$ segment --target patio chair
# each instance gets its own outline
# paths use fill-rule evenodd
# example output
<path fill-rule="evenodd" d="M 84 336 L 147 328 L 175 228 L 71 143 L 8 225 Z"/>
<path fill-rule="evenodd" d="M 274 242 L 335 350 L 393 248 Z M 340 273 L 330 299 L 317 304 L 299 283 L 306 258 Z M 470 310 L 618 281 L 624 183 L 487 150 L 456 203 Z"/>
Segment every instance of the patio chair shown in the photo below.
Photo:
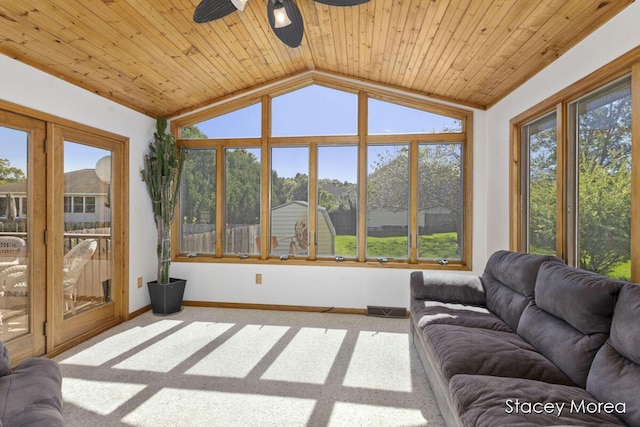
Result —
<path fill-rule="evenodd" d="M 26 310 L 27 305 L 28 285 L 27 265 L 14 265 L 3 269 L 0 273 L 0 288 L 2 291 L 2 296 L 0 299 L 0 310 Z M 0 312 L 0 325 L 4 325 L 4 313 Z"/>
<path fill-rule="evenodd" d="M 12 236 L 0 236 L 0 269 L 11 266 L 18 265 L 20 262 L 20 258 L 25 256 L 26 245 L 24 240 L 18 237 Z"/>
<path fill-rule="evenodd" d="M 65 304 L 68 300 L 72 313 L 75 314 L 75 304 L 78 279 L 83 271 L 86 264 L 93 255 L 97 247 L 97 240 L 93 239 L 88 239 L 79 243 L 70 250 L 64 257 L 63 291 Z"/>

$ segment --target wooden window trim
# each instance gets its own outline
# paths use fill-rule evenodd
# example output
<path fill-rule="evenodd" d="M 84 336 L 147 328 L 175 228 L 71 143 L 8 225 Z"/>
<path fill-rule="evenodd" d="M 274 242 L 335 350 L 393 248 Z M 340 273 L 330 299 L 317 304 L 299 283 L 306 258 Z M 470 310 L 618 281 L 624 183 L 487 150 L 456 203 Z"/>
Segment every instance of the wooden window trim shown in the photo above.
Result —
<path fill-rule="evenodd" d="M 556 255 L 566 260 L 568 256 L 566 244 L 568 229 L 566 209 L 567 209 L 567 138 L 568 108 L 569 104 L 593 91 L 627 75 L 631 75 L 632 101 L 632 158 L 640 159 L 640 114 L 636 114 L 640 109 L 640 47 L 637 47 L 548 98 L 533 106 L 510 120 L 510 134 L 509 149 L 510 166 L 509 170 L 510 190 L 509 200 L 510 220 L 509 248 L 515 251 L 522 250 L 523 241 L 522 236 L 523 223 L 522 225 L 521 176 L 521 143 L 520 130 L 526 124 L 554 110 L 557 114 L 557 140 L 558 148 L 557 156 L 558 186 L 557 198 L 558 202 Z M 636 282 L 640 279 L 640 262 L 632 262 L 640 258 L 640 227 L 637 226 L 640 209 L 640 185 L 632 185 L 640 180 L 640 162 L 634 161 L 632 165 L 631 222 L 630 240 L 631 249 L 631 281 Z"/>
<path fill-rule="evenodd" d="M 262 183 L 261 188 L 261 224 L 270 224 L 270 148 L 278 146 L 310 146 L 309 182 L 309 206 L 315 206 L 317 185 L 317 153 L 316 148 L 321 145 L 358 145 L 358 203 L 357 258 L 337 262 L 332 258 L 317 257 L 315 245 L 311 245 L 308 256 L 303 259 L 287 259 L 286 264 L 297 265 L 366 266 L 390 268 L 425 267 L 434 269 L 455 270 L 471 270 L 472 250 L 473 112 L 435 102 L 424 96 L 379 85 L 317 72 L 309 72 L 289 79 L 225 98 L 200 111 L 171 120 L 171 130 L 181 146 L 186 148 L 205 147 L 217 147 L 221 155 L 227 147 L 261 146 Z M 361 196 L 366 194 L 367 162 L 367 144 L 408 143 L 412 151 L 417 151 L 418 143 L 429 142 L 463 143 L 463 177 L 464 195 L 462 260 L 443 265 L 434 260 L 419 260 L 417 254 L 417 214 L 410 210 L 409 238 L 410 246 L 406 260 L 391 261 L 383 264 L 366 258 L 366 198 Z M 282 137 L 271 137 L 271 98 L 308 86 L 314 84 L 358 94 L 357 135 Z M 419 134 L 367 135 L 368 98 L 380 100 L 462 120 L 462 132 L 451 133 Z M 254 104 L 262 103 L 262 134 L 261 138 L 213 139 L 180 139 L 182 128 L 208 120 Z M 282 264 L 278 257 L 269 257 L 269 227 L 263 225 L 261 239 L 261 255 L 242 259 L 224 254 L 222 236 L 218 230 L 216 254 L 199 254 L 195 257 L 174 252 L 173 259 L 180 262 L 265 263 Z M 222 200 L 224 168 L 223 156 L 218 157 L 218 200 Z M 412 160 L 410 173 L 412 184 L 410 189 L 413 203 L 417 194 L 417 162 L 414 168 Z M 313 243 L 317 214 L 314 209 L 309 209 L 310 238 Z M 178 248 L 180 233 L 177 221 L 173 225 L 173 247 Z M 223 205 L 219 203 L 216 229 L 223 230 Z"/>

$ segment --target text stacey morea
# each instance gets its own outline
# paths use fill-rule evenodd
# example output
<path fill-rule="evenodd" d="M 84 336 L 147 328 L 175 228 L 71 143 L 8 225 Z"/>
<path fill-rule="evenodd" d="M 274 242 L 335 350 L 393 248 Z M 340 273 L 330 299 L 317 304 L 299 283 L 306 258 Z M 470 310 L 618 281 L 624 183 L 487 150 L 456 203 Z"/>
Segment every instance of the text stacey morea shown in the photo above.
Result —
<path fill-rule="evenodd" d="M 599 413 L 614 414 L 626 414 L 626 402 L 620 402 L 616 403 L 608 402 L 597 402 L 581 400 L 577 401 L 572 400 L 569 402 L 537 402 L 521 401 L 518 399 L 509 399 L 505 402 L 507 409 L 504 411 L 509 414 L 554 414 L 559 417 L 561 416 L 563 411 L 567 410 L 570 413 L 580 413 L 595 414 Z"/>

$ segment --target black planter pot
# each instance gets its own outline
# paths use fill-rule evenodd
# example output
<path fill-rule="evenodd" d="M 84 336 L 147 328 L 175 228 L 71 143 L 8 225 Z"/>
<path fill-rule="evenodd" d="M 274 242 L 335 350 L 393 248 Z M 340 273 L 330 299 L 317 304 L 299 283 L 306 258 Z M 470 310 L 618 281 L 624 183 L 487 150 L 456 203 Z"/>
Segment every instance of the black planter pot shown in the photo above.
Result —
<path fill-rule="evenodd" d="M 167 285 L 159 285 L 157 281 L 147 282 L 151 303 L 153 314 L 166 315 L 178 312 L 182 309 L 183 296 L 187 280 L 170 278 L 170 283 Z"/>

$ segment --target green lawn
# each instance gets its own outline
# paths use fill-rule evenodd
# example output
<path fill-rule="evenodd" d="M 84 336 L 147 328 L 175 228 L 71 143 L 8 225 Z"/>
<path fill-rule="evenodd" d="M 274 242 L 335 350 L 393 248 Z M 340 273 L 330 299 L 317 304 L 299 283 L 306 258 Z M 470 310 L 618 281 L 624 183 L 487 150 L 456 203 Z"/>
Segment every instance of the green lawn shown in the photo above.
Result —
<path fill-rule="evenodd" d="M 449 259 L 458 259 L 460 256 L 457 249 L 456 233 L 441 233 L 437 234 L 420 236 L 419 241 L 419 258 L 436 259 L 442 258 Z M 403 259 L 408 258 L 407 237 L 371 237 L 367 238 L 368 251 L 367 253 L 369 257 L 383 257 Z M 356 257 L 356 237 L 348 235 L 335 236 L 335 254 L 349 257 Z"/>

